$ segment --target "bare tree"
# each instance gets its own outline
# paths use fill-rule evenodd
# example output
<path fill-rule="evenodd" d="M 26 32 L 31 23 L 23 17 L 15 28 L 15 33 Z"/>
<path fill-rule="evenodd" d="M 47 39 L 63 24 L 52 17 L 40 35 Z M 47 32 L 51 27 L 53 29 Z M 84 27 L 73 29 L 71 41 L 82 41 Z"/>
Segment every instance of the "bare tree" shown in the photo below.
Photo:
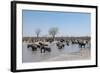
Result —
<path fill-rule="evenodd" d="M 52 35 L 54 41 L 55 37 L 56 33 L 57 35 L 58 29 L 57 27 L 52 27 L 54 28 L 50 28 L 49 33 L 51 35 Z"/>
<path fill-rule="evenodd" d="M 36 32 L 37 38 L 38 38 L 40 34 L 41 30 L 40 29 L 36 29 L 35 34 Z"/>

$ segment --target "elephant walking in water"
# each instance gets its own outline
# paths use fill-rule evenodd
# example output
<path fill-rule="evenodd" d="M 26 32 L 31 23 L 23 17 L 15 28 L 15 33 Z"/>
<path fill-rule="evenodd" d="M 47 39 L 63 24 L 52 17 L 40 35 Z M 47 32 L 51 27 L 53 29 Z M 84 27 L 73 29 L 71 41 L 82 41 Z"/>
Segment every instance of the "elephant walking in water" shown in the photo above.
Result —
<path fill-rule="evenodd" d="M 87 43 L 87 41 L 83 40 L 85 41 L 78 41 L 79 47 L 81 48 L 85 48 Z"/>

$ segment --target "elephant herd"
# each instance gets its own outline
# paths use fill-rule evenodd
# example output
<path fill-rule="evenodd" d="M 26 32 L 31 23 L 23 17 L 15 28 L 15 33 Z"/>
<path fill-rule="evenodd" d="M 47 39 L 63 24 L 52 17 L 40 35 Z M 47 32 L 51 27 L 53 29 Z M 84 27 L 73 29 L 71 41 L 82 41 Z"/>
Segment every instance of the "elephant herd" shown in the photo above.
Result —
<path fill-rule="evenodd" d="M 37 44 L 29 44 L 28 43 L 27 48 L 31 47 L 33 51 L 35 51 L 39 48 L 41 52 L 41 53 L 45 53 L 46 51 L 51 52 L 51 48 L 47 46 L 49 45 L 47 44 L 42 43 L 44 42 L 40 42 Z"/>
<path fill-rule="evenodd" d="M 45 53 L 47 50 L 47 52 L 51 52 L 51 47 L 48 45 L 53 43 L 56 45 L 58 49 L 62 49 L 66 46 L 64 45 L 70 46 L 71 45 L 75 45 L 75 44 L 79 46 L 79 48 L 85 48 L 87 46 L 85 45 L 89 43 L 89 41 L 87 40 L 67 40 L 67 41 L 63 39 L 62 39 L 58 41 L 54 41 L 50 40 L 44 42 L 40 41 L 39 41 L 36 43 L 29 44 L 28 43 L 27 48 L 32 48 L 32 51 L 37 51 L 37 49 L 39 49 L 41 53 Z M 54 42 L 55 42 L 56 43 L 54 43 Z"/>

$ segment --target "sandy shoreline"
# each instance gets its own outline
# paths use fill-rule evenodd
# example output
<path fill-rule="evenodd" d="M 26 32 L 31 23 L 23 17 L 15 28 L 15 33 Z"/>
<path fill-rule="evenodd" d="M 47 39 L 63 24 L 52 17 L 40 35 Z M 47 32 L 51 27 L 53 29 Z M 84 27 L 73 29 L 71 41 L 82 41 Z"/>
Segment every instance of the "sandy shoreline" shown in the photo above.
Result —
<path fill-rule="evenodd" d="M 67 54 L 62 54 L 56 57 L 50 58 L 46 60 L 43 60 L 46 61 L 61 61 L 74 60 L 86 60 L 91 59 L 91 52 L 90 54 L 91 50 L 87 48 L 83 48 L 79 51 L 81 52 Z M 42 61 L 42 62 L 43 62 L 43 61 Z"/>

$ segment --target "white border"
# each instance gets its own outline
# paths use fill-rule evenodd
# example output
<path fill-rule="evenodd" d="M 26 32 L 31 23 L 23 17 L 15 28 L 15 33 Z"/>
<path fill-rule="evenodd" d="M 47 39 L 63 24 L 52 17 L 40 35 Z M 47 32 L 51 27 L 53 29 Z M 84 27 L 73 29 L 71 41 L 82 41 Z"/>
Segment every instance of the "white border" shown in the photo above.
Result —
<path fill-rule="evenodd" d="M 95 46 L 97 46 L 93 43 L 96 43 L 95 40 L 96 37 L 95 36 L 96 32 L 95 34 L 95 26 L 96 28 L 95 23 L 96 23 L 95 19 L 96 19 L 95 9 L 89 8 L 73 7 L 69 7 L 65 6 L 67 7 L 55 6 L 51 6 L 47 5 L 49 6 L 41 5 L 33 5 L 21 4 L 17 4 L 17 13 L 16 11 L 17 15 L 17 19 L 16 24 L 17 22 L 16 26 L 17 24 L 17 43 L 16 47 L 17 46 L 16 50 L 17 54 L 17 62 L 16 60 L 17 64 L 17 70 L 24 69 L 31 69 L 46 68 L 59 67 L 63 67 L 78 66 L 91 65 L 95 65 L 96 54 L 94 53 L 96 53 L 96 49 Z M 51 62 L 47 63 L 49 62 L 34 63 L 22 63 L 22 9 L 33 10 L 41 10 L 56 11 L 71 12 L 78 12 L 91 13 L 91 48 L 92 46 L 91 51 L 91 60 L 87 60 L 71 61 L 65 61 L 61 62 L 63 61 L 57 62 Z"/>

